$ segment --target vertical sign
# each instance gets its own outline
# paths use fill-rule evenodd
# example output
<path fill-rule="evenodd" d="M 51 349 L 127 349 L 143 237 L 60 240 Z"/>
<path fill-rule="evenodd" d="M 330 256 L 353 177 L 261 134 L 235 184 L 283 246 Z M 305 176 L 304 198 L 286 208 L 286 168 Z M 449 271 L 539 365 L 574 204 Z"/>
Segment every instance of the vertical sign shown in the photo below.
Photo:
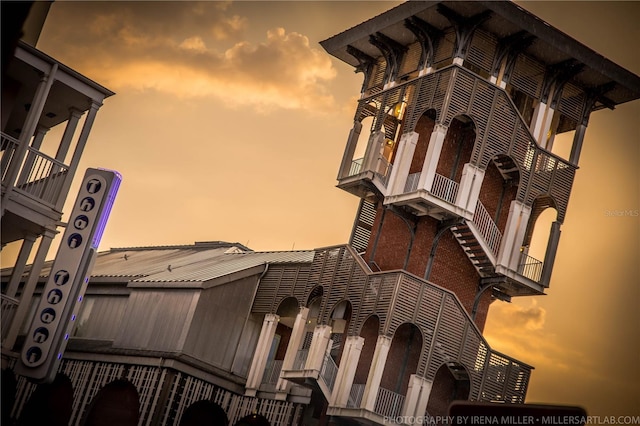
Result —
<path fill-rule="evenodd" d="M 74 325 L 74 321 L 88 282 L 98 246 L 122 178 L 118 172 L 101 169 L 89 168 L 85 174 L 67 226 L 61 242 L 39 304 L 25 340 L 20 358 L 16 368 L 17 373 L 41 382 L 50 382 L 55 378 L 61 358 Z"/>

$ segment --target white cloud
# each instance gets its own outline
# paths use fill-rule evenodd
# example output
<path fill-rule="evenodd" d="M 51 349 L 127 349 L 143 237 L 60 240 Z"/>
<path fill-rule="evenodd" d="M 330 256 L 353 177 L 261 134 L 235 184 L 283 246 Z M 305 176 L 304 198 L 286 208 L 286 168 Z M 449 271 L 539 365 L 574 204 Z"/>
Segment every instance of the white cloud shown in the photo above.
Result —
<path fill-rule="evenodd" d="M 247 27 L 247 19 L 236 15 L 228 15 L 227 6 L 214 3 L 155 3 L 151 8 L 139 3 L 114 2 L 91 8 L 75 28 L 63 27 L 56 36 L 62 59 L 91 78 L 117 92 L 124 90 L 155 91 L 182 98 L 189 97 L 199 98 L 210 97 L 231 107 L 251 107 L 259 111 L 267 111 L 271 108 L 329 111 L 335 109 L 333 97 L 328 92 L 326 84 L 335 78 L 337 73 L 327 55 L 318 48 L 312 46 L 305 35 L 280 28 L 269 29 L 262 40 L 252 41 L 238 38 Z M 87 26 L 84 38 L 76 38 L 83 25 Z M 73 49 L 64 50 L 65 43 L 73 45 Z M 72 10 L 62 8 L 71 14 Z"/>

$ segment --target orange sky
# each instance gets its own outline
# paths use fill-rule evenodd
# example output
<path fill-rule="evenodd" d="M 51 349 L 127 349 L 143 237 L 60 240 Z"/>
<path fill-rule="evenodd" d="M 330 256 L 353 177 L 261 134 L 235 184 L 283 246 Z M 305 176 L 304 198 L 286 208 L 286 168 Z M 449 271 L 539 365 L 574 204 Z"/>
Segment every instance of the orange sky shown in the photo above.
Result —
<path fill-rule="evenodd" d="M 398 2 L 159 2 L 54 2 L 37 47 L 117 93 L 100 110 L 80 168 L 103 167 L 121 171 L 124 180 L 100 248 L 191 243 L 209 240 L 237 241 L 256 250 L 304 249 L 346 243 L 358 200 L 335 188 L 337 171 L 352 121 L 362 76 L 326 54 L 317 43 L 388 9 Z M 639 136 L 640 101 L 592 114 L 565 223 L 548 296 L 516 300 L 510 304 L 496 302 L 491 309 L 485 333 L 494 348 L 535 366 L 527 402 L 578 404 L 594 415 L 640 415 L 640 316 L 637 311 L 640 304 L 640 218 L 622 214 L 640 209 Z M 634 43 L 640 40 L 640 2 L 519 2 L 522 6 L 593 49 L 635 73 L 640 73 L 640 55 Z M 16 247 L 10 246 L 2 253 L 5 260 Z"/>

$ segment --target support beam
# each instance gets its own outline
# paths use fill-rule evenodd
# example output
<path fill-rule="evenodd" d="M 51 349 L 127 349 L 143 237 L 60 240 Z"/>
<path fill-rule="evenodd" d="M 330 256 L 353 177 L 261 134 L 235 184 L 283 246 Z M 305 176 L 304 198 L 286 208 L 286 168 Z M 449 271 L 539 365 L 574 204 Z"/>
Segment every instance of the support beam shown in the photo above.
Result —
<path fill-rule="evenodd" d="M 391 344 L 391 338 L 383 335 L 378 337 L 366 384 L 361 403 L 361 408 L 371 411 L 375 411 L 375 405 L 380 386 L 381 381 Z"/>
<path fill-rule="evenodd" d="M 364 338 L 359 336 L 350 336 L 346 339 L 344 349 L 342 355 L 329 405 L 341 407 L 346 407 L 348 402 L 356 371 L 364 343 Z"/>
<path fill-rule="evenodd" d="M 296 317 L 282 365 L 282 371 L 292 370 L 297 353 L 300 348 L 305 335 L 305 329 L 309 312 L 309 308 L 302 307 Z M 276 399 L 286 399 L 286 394 L 290 387 L 290 382 L 279 377 L 276 387 L 276 393 L 277 391 Z"/>
<path fill-rule="evenodd" d="M 251 396 L 255 396 L 261 383 L 269 354 L 279 319 L 279 316 L 274 314 L 266 314 L 265 316 L 260 334 L 247 378 L 246 387 L 246 395 Z"/>

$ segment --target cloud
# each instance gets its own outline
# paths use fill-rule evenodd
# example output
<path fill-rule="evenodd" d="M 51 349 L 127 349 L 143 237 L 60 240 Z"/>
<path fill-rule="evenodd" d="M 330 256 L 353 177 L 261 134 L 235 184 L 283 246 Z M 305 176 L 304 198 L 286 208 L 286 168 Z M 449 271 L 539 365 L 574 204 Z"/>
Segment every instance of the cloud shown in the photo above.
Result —
<path fill-rule="evenodd" d="M 62 2 L 60 13 L 67 13 L 66 20 L 79 20 L 78 25 L 61 26 L 54 37 L 60 58 L 93 79 L 117 92 L 127 89 L 141 91 L 152 90 L 182 98 L 214 98 L 228 107 L 252 107 L 258 110 L 267 110 L 273 107 L 288 109 L 304 109 L 314 111 L 328 111 L 334 108 L 334 97 L 329 94 L 325 84 L 335 78 L 337 74 L 328 56 L 319 49 L 311 46 L 308 38 L 302 34 L 279 28 L 269 29 L 262 40 L 252 41 L 242 38 L 249 22 L 241 16 L 229 14 L 226 3 L 159 2 L 145 7 L 145 3 L 112 2 L 87 7 L 83 20 Z"/>

